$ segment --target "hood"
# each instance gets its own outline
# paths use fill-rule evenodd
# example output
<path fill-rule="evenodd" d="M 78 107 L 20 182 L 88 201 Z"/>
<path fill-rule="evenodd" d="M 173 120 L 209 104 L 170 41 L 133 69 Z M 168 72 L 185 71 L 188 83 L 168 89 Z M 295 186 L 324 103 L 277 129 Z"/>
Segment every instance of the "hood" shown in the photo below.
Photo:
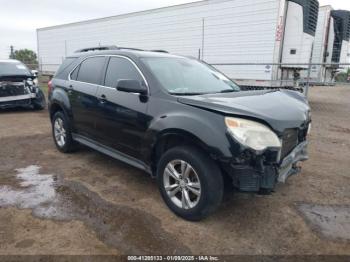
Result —
<path fill-rule="evenodd" d="M 297 92 L 288 90 L 268 91 L 265 90 L 261 91 L 246 91 L 218 94 L 211 94 L 191 96 L 182 96 L 178 98 L 178 102 L 188 105 L 193 106 L 207 110 L 218 112 L 228 116 L 233 116 L 253 118 L 264 122 L 276 131 L 281 133 L 288 128 L 300 128 L 307 122 L 310 120 L 310 109 L 306 98 L 301 94 Z"/>

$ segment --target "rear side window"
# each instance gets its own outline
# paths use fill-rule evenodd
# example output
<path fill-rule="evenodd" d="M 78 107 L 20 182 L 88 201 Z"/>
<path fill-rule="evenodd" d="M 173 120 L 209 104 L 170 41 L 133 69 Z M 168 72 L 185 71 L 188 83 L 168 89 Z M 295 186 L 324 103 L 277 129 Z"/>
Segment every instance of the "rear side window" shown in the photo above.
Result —
<path fill-rule="evenodd" d="M 100 82 L 102 74 L 105 61 L 105 57 L 93 57 L 85 60 L 81 63 L 77 78 L 77 81 L 94 84 L 100 84 Z"/>
<path fill-rule="evenodd" d="M 59 77 L 63 71 L 67 69 L 76 59 L 75 57 L 69 57 L 65 59 L 59 68 L 56 72 L 55 77 Z"/>
<path fill-rule="evenodd" d="M 78 74 L 80 67 L 80 65 L 74 69 L 70 76 L 71 79 L 73 80 L 77 80 Z"/>
<path fill-rule="evenodd" d="M 122 79 L 125 80 L 138 80 L 142 83 L 143 79 L 139 72 L 133 64 L 128 60 L 124 58 L 116 57 L 111 57 L 108 66 L 106 74 L 105 82 L 105 86 L 110 87 L 116 87 L 118 80 Z"/>

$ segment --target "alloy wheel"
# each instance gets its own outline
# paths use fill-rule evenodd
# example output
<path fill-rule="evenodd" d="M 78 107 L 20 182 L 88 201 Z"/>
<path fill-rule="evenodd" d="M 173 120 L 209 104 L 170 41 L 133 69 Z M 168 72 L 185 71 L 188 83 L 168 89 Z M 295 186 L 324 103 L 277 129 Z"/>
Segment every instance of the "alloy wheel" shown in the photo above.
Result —
<path fill-rule="evenodd" d="M 194 169 L 190 164 L 185 161 L 181 160 L 174 160 L 169 162 L 165 168 L 163 175 L 163 182 L 165 190 L 168 196 L 173 203 L 178 207 L 184 209 L 190 209 L 195 207 L 198 203 L 200 199 L 201 195 L 201 184 L 198 175 Z"/>
<path fill-rule="evenodd" d="M 63 120 L 60 118 L 56 118 L 54 124 L 54 134 L 56 142 L 57 143 L 59 147 L 64 147 L 66 142 L 66 131 L 64 127 Z"/>

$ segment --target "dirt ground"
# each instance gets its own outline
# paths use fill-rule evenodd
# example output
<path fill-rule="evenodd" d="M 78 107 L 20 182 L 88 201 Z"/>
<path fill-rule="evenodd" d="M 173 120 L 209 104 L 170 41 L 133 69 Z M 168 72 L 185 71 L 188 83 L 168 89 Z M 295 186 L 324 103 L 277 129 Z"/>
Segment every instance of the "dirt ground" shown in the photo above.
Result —
<path fill-rule="evenodd" d="M 84 254 L 217 254 L 251 254 L 280 255 L 335 254 L 350 255 L 350 87 L 315 87 L 311 89 L 310 98 L 313 116 L 312 131 L 309 150 L 310 160 L 304 163 L 301 174 L 278 186 L 276 192 L 268 196 L 240 194 L 227 194 L 221 208 L 206 220 L 195 223 L 185 221 L 175 216 L 163 203 L 154 180 L 144 173 L 127 165 L 84 147 L 74 154 L 62 154 L 57 151 L 53 143 L 47 111 L 39 112 L 20 110 L 0 112 L 0 255 L 11 254 Z"/>

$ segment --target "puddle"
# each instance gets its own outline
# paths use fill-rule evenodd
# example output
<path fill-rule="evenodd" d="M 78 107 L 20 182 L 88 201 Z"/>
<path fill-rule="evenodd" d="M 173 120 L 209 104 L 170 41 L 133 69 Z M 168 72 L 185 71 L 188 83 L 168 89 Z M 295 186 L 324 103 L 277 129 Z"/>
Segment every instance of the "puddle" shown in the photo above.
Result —
<path fill-rule="evenodd" d="M 331 239 L 338 240 L 350 240 L 350 206 L 331 206 L 321 205 L 303 204 L 299 204 L 298 209 L 302 214 L 308 223 L 316 232 L 320 233 L 324 236 Z"/>
<path fill-rule="evenodd" d="M 190 250 L 171 235 L 162 229 L 160 220 L 150 214 L 143 211 L 125 206 L 113 204 L 101 198 L 98 194 L 91 191 L 80 183 L 72 181 L 66 181 L 59 177 L 49 174 L 40 174 L 40 166 L 28 166 L 27 168 L 17 169 L 16 179 L 18 184 L 15 186 L 6 185 L 0 186 L 0 207 L 7 207 L 14 206 L 21 209 L 31 209 L 34 216 L 45 219 L 49 219 L 61 221 L 78 220 L 82 221 L 96 232 L 97 237 L 106 244 L 117 249 L 126 254 L 145 254 L 149 253 L 166 254 L 191 254 Z"/>
<path fill-rule="evenodd" d="M 56 194 L 54 186 L 54 181 L 58 179 L 51 175 L 39 175 L 39 171 L 40 167 L 36 166 L 30 166 L 22 169 L 17 169 L 17 173 L 16 177 L 18 181 L 18 185 L 8 185 L 0 187 L 0 206 L 16 206 L 19 208 L 33 208 L 47 201 L 51 201 L 55 198 Z M 13 179 L 11 179 L 13 184 Z"/>

